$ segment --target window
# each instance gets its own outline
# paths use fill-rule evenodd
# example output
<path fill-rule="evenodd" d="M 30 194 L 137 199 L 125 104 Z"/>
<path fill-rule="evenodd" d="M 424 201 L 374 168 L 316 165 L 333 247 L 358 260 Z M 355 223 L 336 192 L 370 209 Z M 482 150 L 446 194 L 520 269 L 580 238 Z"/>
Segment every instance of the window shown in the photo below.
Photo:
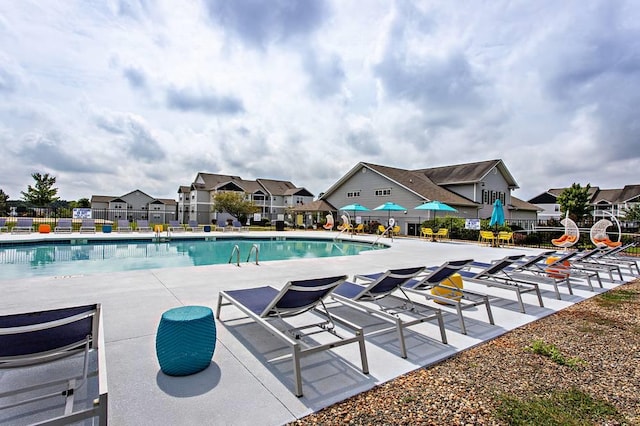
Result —
<path fill-rule="evenodd" d="M 377 196 L 390 196 L 391 194 L 391 188 L 387 188 L 383 189 L 378 189 L 374 191 L 374 195 Z"/>
<path fill-rule="evenodd" d="M 355 191 L 351 191 L 347 192 L 347 198 L 351 198 L 360 197 L 361 191 L 359 190 L 353 190 Z"/>

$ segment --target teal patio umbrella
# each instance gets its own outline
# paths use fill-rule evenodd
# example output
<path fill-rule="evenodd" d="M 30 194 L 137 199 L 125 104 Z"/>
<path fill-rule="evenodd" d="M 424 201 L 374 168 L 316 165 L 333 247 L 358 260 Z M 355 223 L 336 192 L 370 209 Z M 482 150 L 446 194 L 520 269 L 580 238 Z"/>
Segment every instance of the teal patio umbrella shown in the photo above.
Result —
<path fill-rule="evenodd" d="M 352 211 L 355 218 L 356 211 L 357 212 L 370 211 L 370 209 L 357 203 L 353 203 L 339 208 L 339 210 L 343 210 L 348 212 Z"/>
<path fill-rule="evenodd" d="M 388 219 L 387 223 L 389 222 L 390 216 L 391 211 L 404 211 L 408 210 L 404 207 L 395 203 L 391 202 L 387 202 L 383 204 L 373 209 L 373 210 L 380 211 L 387 211 L 388 213 Z"/>
<path fill-rule="evenodd" d="M 369 211 L 370 209 L 357 203 L 353 203 L 339 208 L 339 210 L 351 211 L 355 212 L 360 211 L 360 212 L 365 211 Z"/>
<path fill-rule="evenodd" d="M 427 210 L 434 211 L 434 220 L 438 211 L 451 212 L 456 212 L 458 210 L 444 203 L 440 202 L 436 200 L 432 200 L 434 201 L 426 202 L 414 208 L 417 210 Z"/>

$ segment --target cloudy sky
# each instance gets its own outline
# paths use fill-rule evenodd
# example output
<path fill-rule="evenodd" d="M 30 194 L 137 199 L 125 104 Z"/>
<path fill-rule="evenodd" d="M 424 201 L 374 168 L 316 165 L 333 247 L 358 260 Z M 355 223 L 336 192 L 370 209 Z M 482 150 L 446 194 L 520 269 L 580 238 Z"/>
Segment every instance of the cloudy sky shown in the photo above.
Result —
<path fill-rule="evenodd" d="M 319 195 L 360 161 L 410 169 L 502 158 L 521 188 L 514 195 L 527 200 L 549 188 L 568 186 L 574 182 L 611 188 L 640 183 L 640 2 L 633 0 L 440 1 L 312 0 L 0 0 L 0 187 L 14 200 L 32 183 L 31 172 L 56 175 L 60 198 L 72 200 L 93 195 L 121 195 L 137 188 L 155 197 L 176 198 L 178 186 L 190 184 L 198 172 L 233 174 L 247 179 L 268 178 L 289 180 Z"/>

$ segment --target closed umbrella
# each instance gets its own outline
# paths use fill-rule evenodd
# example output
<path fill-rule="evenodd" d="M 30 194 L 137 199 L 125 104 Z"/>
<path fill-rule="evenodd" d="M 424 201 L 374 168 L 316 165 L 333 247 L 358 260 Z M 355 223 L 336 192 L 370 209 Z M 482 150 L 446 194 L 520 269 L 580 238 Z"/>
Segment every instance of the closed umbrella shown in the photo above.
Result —
<path fill-rule="evenodd" d="M 373 209 L 373 210 L 380 211 L 387 211 L 388 213 L 388 219 L 387 223 L 389 222 L 390 216 L 390 212 L 393 211 L 404 211 L 408 210 L 404 207 L 395 203 L 391 202 L 387 202 L 383 204 Z"/>
<path fill-rule="evenodd" d="M 503 205 L 500 199 L 496 199 L 493 205 L 493 208 L 489 226 L 502 226 L 505 222 L 505 218 L 504 214 Z"/>

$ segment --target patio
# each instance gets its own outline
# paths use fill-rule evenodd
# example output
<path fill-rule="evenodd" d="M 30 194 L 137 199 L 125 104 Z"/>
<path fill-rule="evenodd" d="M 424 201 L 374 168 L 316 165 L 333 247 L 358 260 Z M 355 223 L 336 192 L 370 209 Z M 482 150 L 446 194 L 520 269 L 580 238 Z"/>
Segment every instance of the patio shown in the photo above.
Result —
<path fill-rule="evenodd" d="M 186 305 L 204 305 L 215 309 L 219 291 L 269 285 L 279 288 L 289 280 L 344 274 L 350 275 L 377 272 L 391 268 L 438 265 L 448 260 L 468 258 L 486 262 L 510 254 L 534 254 L 540 250 L 516 248 L 492 248 L 475 244 L 448 242 L 433 243 L 415 238 L 394 238 L 390 249 L 370 252 L 357 256 L 266 262 L 261 264 L 221 265 L 148 270 L 85 276 L 46 277 L 0 281 L 4 291 L 0 306 L 0 315 L 90 303 L 101 303 L 103 308 L 109 393 L 109 422 L 118 425 L 173 424 L 246 424 L 277 425 L 289 422 L 411 371 L 438 361 L 595 295 L 578 279 L 574 285 L 574 296 L 562 293 L 562 300 L 557 300 L 551 287 L 541 286 L 545 308 L 537 306 L 533 296 L 524 296 L 528 314 L 521 314 L 511 293 L 465 282 L 467 288 L 506 297 L 491 304 L 496 325 L 488 325 L 483 307 L 466 311 L 468 335 L 460 334 L 457 316 L 452 308 L 442 306 L 446 325 L 448 344 L 440 343 L 436 324 L 421 324 L 406 333 L 408 357 L 403 359 L 396 355 L 398 347 L 394 332 L 366 339 L 370 375 L 361 374 L 357 347 L 351 345 L 305 358 L 302 363 L 304 397 L 298 398 L 292 393 L 293 379 L 290 359 L 280 357 L 287 353 L 285 346 L 254 324 L 244 319 L 239 311 L 231 307 L 223 308 L 221 321 L 217 321 L 217 344 L 211 365 L 200 373 L 183 377 L 171 377 L 161 373 L 155 353 L 155 336 L 161 314 L 170 308 Z M 310 236 L 312 232 L 273 232 L 279 236 Z M 372 319 L 352 312 L 350 320 L 360 323 Z M 375 235 L 354 237 L 366 241 L 374 241 Z M 605 291 L 619 284 L 604 281 Z M 326 237 L 337 233 L 313 232 Z M 17 237 L 2 235 L 2 241 Z"/>

